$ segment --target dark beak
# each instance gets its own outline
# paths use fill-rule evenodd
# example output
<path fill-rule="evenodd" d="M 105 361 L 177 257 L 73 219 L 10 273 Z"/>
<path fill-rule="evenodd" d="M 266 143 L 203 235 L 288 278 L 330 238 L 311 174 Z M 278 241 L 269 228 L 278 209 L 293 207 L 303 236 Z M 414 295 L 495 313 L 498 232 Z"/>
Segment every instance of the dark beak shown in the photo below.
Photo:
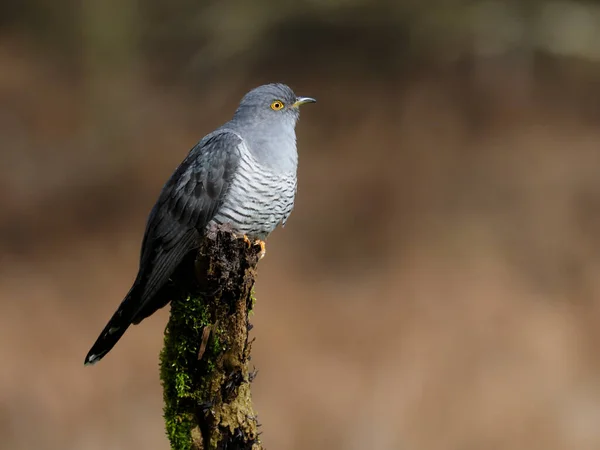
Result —
<path fill-rule="evenodd" d="M 302 105 L 308 103 L 314 103 L 317 101 L 313 98 L 307 97 L 297 97 L 295 102 L 292 106 L 293 108 L 297 108 Z"/>

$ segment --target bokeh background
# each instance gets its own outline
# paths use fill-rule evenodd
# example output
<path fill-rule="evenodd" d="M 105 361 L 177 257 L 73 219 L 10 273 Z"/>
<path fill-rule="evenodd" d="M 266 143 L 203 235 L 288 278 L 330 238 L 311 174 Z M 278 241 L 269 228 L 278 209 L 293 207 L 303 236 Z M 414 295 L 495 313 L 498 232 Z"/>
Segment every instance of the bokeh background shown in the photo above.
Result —
<path fill-rule="evenodd" d="M 157 362 L 169 309 L 130 329 L 114 351 L 96 367 L 83 367 L 84 356 L 135 277 L 145 219 L 164 182 L 195 142 L 230 117 L 241 95 L 258 84 L 280 80 L 320 102 L 304 107 L 298 130 L 300 159 L 298 203 L 287 225 L 272 236 L 259 271 L 253 362 L 260 371 L 252 389 L 267 449 L 480 450 L 599 449 L 600 440 L 600 3 L 589 1 L 368 1 L 358 0 L 274 2 L 163 0 L 2 0 L 0 12 L 0 448 L 10 450 L 167 449 Z"/>

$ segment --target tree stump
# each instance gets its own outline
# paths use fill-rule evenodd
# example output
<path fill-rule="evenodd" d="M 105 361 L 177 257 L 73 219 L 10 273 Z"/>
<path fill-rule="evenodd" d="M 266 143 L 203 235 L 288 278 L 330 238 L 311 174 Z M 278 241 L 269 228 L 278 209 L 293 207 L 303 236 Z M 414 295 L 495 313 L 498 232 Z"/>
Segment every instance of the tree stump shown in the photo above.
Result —
<path fill-rule="evenodd" d="M 170 317 L 165 333 L 164 347 L 161 353 L 161 377 L 164 395 L 164 415 L 167 434 L 173 450 L 261 450 L 257 418 L 252 406 L 250 384 L 256 374 L 249 369 L 251 346 L 248 335 L 251 328 L 249 317 L 255 301 L 253 291 L 260 248 L 236 237 L 228 231 L 222 228 L 209 231 L 195 257 L 183 267 L 183 274 L 173 280 L 180 293 L 172 298 Z"/>

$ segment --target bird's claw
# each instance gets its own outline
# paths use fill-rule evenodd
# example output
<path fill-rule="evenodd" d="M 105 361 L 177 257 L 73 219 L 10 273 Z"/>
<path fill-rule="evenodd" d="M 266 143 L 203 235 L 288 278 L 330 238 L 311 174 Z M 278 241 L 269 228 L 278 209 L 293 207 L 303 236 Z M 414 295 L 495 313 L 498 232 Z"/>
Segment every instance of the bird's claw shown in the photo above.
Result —
<path fill-rule="evenodd" d="M 263 258 L 265 256 L 266 252 L 266 242 L 260 239 L 256 239 L 253 241 L 249 240 L 251 239 L 246 235 L 242 235 L 240 238 L 247 244 L 250 249 L 253 246 L 258 246 L 260 247 L 260 251 L 258 254 L 258 258 L 259 260 Z"/>
<path fill-rule="evenodd" d="M 266 245 L 265 241 L 258 239 L 256 241 L 255 239 L 254 245 L 258 245 L 260 247 L 260 251 L 258 255 L 258 259 L 260 260 L 265 256 L 266 252 Z"/>

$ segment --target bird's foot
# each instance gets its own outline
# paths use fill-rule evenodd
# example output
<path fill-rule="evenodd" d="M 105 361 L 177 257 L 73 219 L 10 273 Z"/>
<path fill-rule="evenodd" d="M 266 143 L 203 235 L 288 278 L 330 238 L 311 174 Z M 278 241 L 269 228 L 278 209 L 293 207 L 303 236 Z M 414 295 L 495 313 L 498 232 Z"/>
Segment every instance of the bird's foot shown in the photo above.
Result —
<path fill-rule="evenodd" d="M 256 239 L 254 242 L 254 245 L 256 245 L 260 247 L 260 251 L 258 255 L 258 259 L 260 260 L 265 256 L 266 252 L 266 242 L 260 239 Z"/>
<path fill-rule="evenodd" d="M 258 246 L 260 247 L 260 251 L 258 255 L 258 259 L 260 260 L 261 259 L 265 256 L 266 252 L 266 242 L 260 239 L 256 239 L 253 241 L 246 235 L 245 234 L 241 236 L 236 236 L 236 238 L 243 239 L 243 241 L 247 244 L 249 248 L 253 246 Z"/>

